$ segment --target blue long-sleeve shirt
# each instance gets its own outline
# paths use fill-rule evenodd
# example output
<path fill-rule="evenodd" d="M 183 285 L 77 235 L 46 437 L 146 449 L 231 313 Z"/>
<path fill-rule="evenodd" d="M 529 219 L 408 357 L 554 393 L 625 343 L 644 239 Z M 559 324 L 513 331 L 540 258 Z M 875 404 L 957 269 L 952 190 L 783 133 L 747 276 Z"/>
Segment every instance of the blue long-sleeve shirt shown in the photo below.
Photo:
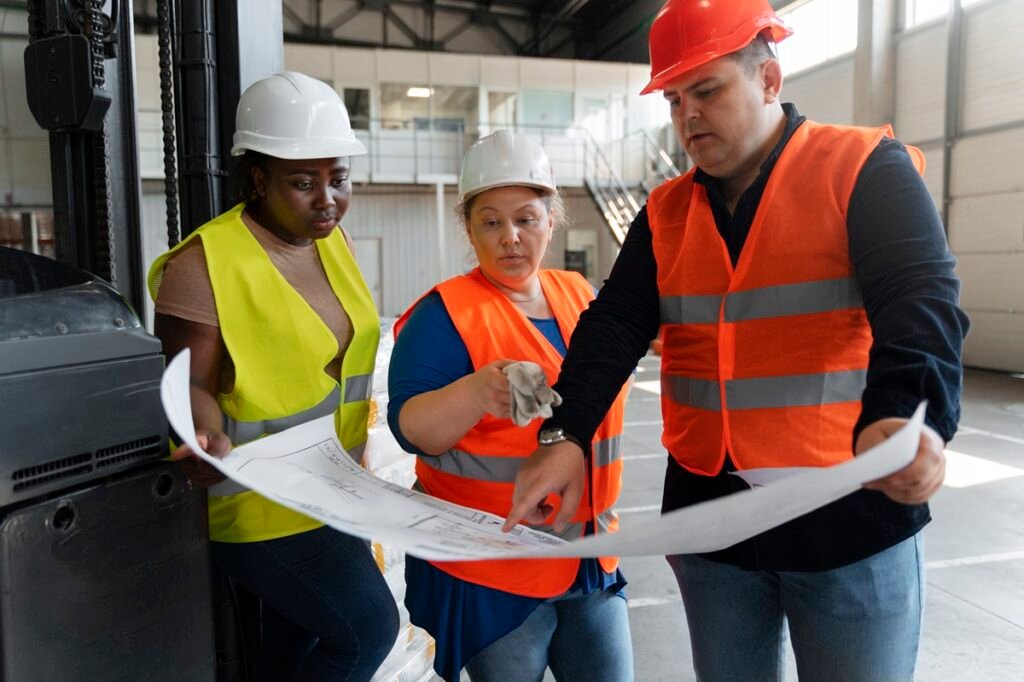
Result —
<path fill-rule="evenodd" d="M 847 210 L 849 252 L 873 336 L 861 414 L 851 437 L 851 444 L 864 426 L 884 417 L 910 417 L 920 400 L 929 400 L 926 421 L 946 440 L 952 439 L 958 420 L 962 379 L 961 348 L 970 323 L 958 305 L 959 283 L 939 215 L 903 144 L 889 139 L 881 141 L 860 170 Z M 637 360 L 643 356 L 660 326 L 659 295 L 652 235 L 645 207 L 634 220 L 608 280 L 575 329 L 556 387 L 564 401 L 543 428 L 560 427 L 587 443 Z M 918 532 L 930 519 L 928 505 L 899 505 L 879 492 L 861 490 L 810 514 L 707 557 L 751 569 L 782 570 L 825 570 L 851 563 L 881 551 Z M 718 229 L 735 265 L 739 258 L 772 170 L 794 131 L 805 120 L 790 103 L 785 105 L 786 123 L 784 134 L 731 214 L 722 195 L 719 181 L 698 170 L 693 179 L 705 186 Z M 743 481 L 728 473 L 735 468 L 729 459 L 720 475 L 708 477 L 687 472 L 668 456 L 662 511 L 668 511 L 747 489 Z"/>

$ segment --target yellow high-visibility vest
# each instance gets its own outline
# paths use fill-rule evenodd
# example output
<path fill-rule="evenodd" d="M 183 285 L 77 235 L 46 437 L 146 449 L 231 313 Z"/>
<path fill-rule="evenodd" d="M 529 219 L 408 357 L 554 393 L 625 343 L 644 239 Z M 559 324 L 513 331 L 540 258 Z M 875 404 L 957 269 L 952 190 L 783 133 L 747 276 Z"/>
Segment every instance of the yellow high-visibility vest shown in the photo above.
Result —
<path fill-rule="evenodd" d="M 315 243 L 329 282 L 352 322 L 353 336 L 342 362 L 340 384 L 323 371 L 339 352 L 336 337 L 311 307 L 285 279 L 241 219 L 243 203 L 207 223 L 153 263 L 148 276 L 149 292 L 155 302 L 167 260 L 193 239 L 202 239 L 222 336 L 236 371 L 233 391 L 215 396 L 225 417 L 224 429 L 236 445 L 333 412 L 338 435 L 344 448 L 359 457 L 365 445 L 376 351 L 380 332 L 378 315 L 369 291 L 339 229 Z M 250 542 L 283 537 L 322 526 L 319 522 L 277 504 L 228 480 L 209 489 L 210 540 L 225 542 Z"/>

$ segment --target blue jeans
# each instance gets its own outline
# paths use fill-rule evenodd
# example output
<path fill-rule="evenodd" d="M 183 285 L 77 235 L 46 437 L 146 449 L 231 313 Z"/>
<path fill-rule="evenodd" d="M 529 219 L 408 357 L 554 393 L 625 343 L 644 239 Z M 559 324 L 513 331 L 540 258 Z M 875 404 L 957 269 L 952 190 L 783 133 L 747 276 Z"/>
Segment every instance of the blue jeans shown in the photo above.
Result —
<path fill-rule="evenodd" d="M 783 681 L 785 668 L 784 647 L 787 620 L 800 680 L 836 682 L 898 682 L 913 679 L 922 622 L 925 584 L 921 533 L 861 561 L 829 571 L 815 572 L 748 571 L 691 555 L 667 556 L 679 585 L 687 617 L 697 680 L 708 682 L 743 680 Z"/>
<path fill-rule="evenodd" d="M 629 682 L 633 680 L 633 659 L 626 599 L 606 589 L 584 595 L 578 591 L 545 601 L 516 629 L 490 645 L 467 662 L 466 669 L 473 682 L 540 682 L 549 666 L 558 682 Z"/>
<path fill-rule="evenodd" d="M 263 640 L 257 664 L 258 679 L 278 681 L 297 680 L 304 682 L 369 680 L 395 644 L 399 627 L 399 616 L 394 600 L 366 542 L 326 527 L 278 539 L 247 543 L 211 543 L 212 558 L 238 583 L 261 598 L 263 607 Z"/>

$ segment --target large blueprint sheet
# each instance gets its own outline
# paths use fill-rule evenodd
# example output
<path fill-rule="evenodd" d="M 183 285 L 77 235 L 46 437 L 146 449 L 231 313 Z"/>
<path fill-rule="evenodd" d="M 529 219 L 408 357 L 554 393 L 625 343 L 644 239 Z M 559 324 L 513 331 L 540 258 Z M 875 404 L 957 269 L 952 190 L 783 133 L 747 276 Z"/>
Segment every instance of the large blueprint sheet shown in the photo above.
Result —
<path fill-rule="evenodd" d="M 663 515 L 655 520 L 625 525 L 620 532 L 570 542 L 520 526 L 508 534 L 501 532 L 502 518 L 454 504 L 378 479 L 349 458 L 335 435 L 333 415 L 237 447 L 221 460 L 203 453 L 196 440 L 189 395 L 189 354 L 186 349 L 167 368 L 161 386 L 163 404 L 172 427 L 193 450 L 228 477 L 278 503 L 304 513 L 346 533 L 391 544 L 421 558 L 438 561 L 496 558 L 630 556 L 706 552 L 721 549 L 823 506 L 858 489 L 864 483 L 884 476 L 908 465 L 915 455 L 924 413 L 922 404 L 906 427 L 879 446 L 841 465 L 774 478 L 766 485 Z"/>

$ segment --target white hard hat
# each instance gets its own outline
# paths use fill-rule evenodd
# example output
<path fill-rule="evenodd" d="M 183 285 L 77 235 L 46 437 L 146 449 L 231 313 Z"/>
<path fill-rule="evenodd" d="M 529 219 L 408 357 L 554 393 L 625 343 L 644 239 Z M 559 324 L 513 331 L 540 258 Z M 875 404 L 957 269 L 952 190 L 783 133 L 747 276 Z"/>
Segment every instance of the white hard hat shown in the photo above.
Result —
<path fill-rule="evenodd" d="M 491 135 L 481 138 L 468 149 L 463 159 L 459 183 L 459 201 L 463 202 L 481 192 L 500 186 L 524 186 L 537 188 L 553 194 L 556 190 L 554 176 L 548 156 L 539 143 L 525 135 L 508 130 L 498 130 Z"/>
<path fill-rule="evenodd" d="M 366 154 L 366 149 L 354 135 L 346 108 L 335 90 L 323 82 L 297 72 L 282 72 L 254 83 L 241 95 L 236 114 L 236 131 L 233 138 L 232 156 L 240 156 L 248 149 L 281 159 L 314 159 Z"/>

